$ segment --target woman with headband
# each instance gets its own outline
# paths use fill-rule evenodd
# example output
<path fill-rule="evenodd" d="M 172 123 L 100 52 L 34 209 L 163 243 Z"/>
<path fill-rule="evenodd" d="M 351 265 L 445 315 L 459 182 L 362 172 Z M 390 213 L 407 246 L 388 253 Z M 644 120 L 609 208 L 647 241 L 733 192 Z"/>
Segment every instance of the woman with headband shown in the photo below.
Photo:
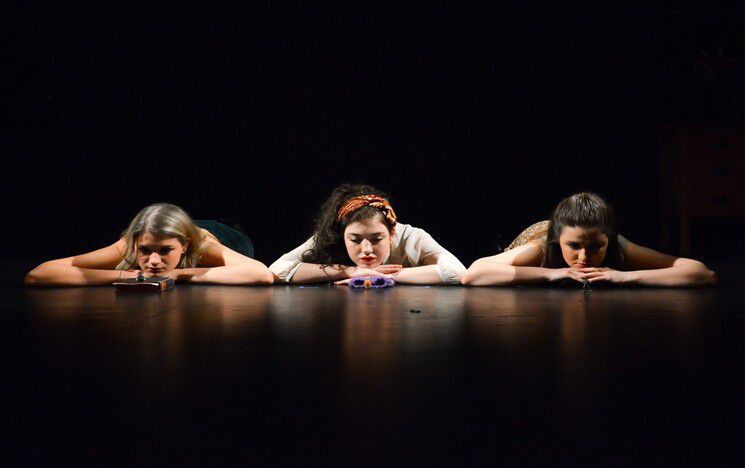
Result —
<path fill-rule="evenodd" d="M 424 230 L 397 222 L 397 217 L 385 194 L 371 186 L 345 184 L 336 188 L 321 208 L 315 222 L 315 229 L 311 238 L 295 249 L 282 256 L 269 267 L 278 280 L 290 283 L 308 283 L 333 281 L 339 284 L 347 284 L 351 278 L 359 276 L 383 276 L 392 278 L 396 283 L 411 284 L 458 284 L 465 268 L 457 258 L 441 246 Z"/>
<path fill-rule="evenodd" d="M 207 229 L 199 227 L 183 209 L 172 204 L 158 203 L 143 208 L 135 217 L 117 242 L 107 247 L 80 255 L 44 262 L 26 275 L 25 284 L 29 286 L 71 286 L 104 285 L 130 278 L 135 278 L 141 273 L 146 277 L 169 277 L 180 283 L 202 283 L 248 285 L 271 284 L 274 278 L 265 265 L 247 256 L 252 254 L 252 247 L 247 236 L 219 222 L 206 221 L 204 225 Z"/>
<path fill-rule="evenodd" d="M 610 283 L 630 285 L 669 287 L 686 287 L 712 285 L 717 282 L 717 276 L 700 261 L 672 256 L 632 243 L 618 233 L 613 208 L 597 194 L 585 192 L 575 194 L 561 201 L 555 209 L 550 220 L 534 224 L 521 233 L 503 253 L 477 260 L 462 277 L 462 284 L 477 286 L 492 286 L 535 283 L 575 282 L 588 286 L 593 283 Z"/>

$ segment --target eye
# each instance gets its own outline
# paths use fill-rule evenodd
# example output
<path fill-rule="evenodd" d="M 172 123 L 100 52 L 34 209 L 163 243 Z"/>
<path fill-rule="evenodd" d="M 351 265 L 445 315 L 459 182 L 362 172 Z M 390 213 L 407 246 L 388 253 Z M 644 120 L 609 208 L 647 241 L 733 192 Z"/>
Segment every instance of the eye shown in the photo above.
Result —
<path fill-rule="evenodd" d="M 159 250 L 159 255 L 164 255 L 162 256 L 168 255 L 171 251 L 175 250 L 171 247 L 166 247 Z"/>
<path fill-rule="evenodd" d="M 138 247 L 140 252 L 147 255 L 148 253 L 149 255 L 152 251 L 152 250 L 148 248 L 143 246 L 140 246 Z"/>
<path fill-rule="evenodd" d="M 571 248 L 575 250 L 577 250 L 579 248 L 579 244 L 575 242 L 567 242 L 567 245 Z"/>

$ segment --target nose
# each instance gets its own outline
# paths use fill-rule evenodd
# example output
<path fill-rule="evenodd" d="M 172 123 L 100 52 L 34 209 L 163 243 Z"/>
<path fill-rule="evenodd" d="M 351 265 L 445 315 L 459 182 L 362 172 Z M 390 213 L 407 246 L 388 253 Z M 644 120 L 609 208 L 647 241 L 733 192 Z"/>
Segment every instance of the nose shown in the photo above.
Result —
<path fill-rule="evenodd" d="M 361 247 L 363 254 L 367 254 L 372 253 L 373 249 L 372 250 L 372 245 L 370 241 L 366 239 L 364 239 L 361 244 Z"/>
<path fill-rule="evenodd" d="M 578 259 L 579 261 L 583 261 L 587 259 L 586 249 L 582 249 L 578 251 Z"/>
<path fill-rule="evenodd" d="M 160 263 L 161 262 L 161 258 L 160 255 L 154 252 L 154 253 L 151 254 L 148 259 L 148 263 L 152 265 L 156 265 Z"/>

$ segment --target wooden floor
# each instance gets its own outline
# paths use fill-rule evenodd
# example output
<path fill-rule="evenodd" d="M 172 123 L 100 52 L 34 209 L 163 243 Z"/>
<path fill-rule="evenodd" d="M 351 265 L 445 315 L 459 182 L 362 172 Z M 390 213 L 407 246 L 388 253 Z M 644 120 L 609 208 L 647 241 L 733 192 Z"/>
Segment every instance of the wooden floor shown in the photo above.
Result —
<path fill-rule="evenodd" d="M 344 287 L 179 287 L 161 294 L 116 295 L 111 287 L 28 290 L 15 287 L 2 289 L 2 355 L 5 362 L 3 436 L 11 451 L 4 456 L 32 463 L 139 462 L 260 464 L 320 460 L 354 465 L 473 462 L 487 460 L 593 463 L 608 459 L 612 464 L 704 461 L 724 465 L 743 460 L 745 383 L 745 320 L 742 293 L 734 287 L 700 290 L 597 289 L 589 294 L 573 288 L 525 288 L 401 287 L 375 291 L 351 291 Z"/>

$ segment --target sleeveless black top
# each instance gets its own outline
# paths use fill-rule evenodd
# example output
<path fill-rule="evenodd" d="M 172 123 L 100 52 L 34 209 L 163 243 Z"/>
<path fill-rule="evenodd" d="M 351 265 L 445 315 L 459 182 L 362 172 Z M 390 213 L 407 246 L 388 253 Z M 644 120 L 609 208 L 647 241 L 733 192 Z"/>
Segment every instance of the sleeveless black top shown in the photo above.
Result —
<path fill-rule="evenodd" d="M 221 244 L 229 248 L 250 258 L 254 258 L 254 247 L 252 242 L 248 235 L 237 225 L 230 226 L 219 220 L 194 220 L 194 224 L 199 227 L 205 229 L 215 236 Z"/>

